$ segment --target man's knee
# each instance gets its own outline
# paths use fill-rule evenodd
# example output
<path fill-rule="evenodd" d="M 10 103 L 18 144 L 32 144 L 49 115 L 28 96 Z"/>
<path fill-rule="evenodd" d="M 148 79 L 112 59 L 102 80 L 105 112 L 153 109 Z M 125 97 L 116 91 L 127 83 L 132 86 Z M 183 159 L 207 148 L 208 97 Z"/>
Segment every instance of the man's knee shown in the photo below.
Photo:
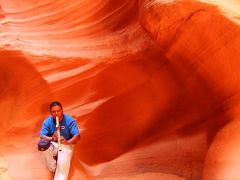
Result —
<path fill-rule="evenodd" d="M 55 167 L 49 167 L 48 165 L 48 170 L 51 172 L 55 172 L 56 168 L 57 167 L 53 168 Z"/>
<path fill-rule="evenodd" d="M 50 170 L 48 171 L 55 172 L 57 164 L 57 161 L 52 157 L 51 161 L 48 161 L 47 164 L 47 168 Z"/>
<path fill-rule="evenodd" d="M 57 165 L 60 172 L 64 173 L 69 170 L 70 167 L 71 157 L 68 157 L 59 159 L 58 158 Z"/>
<path fill-rule="evenodd" d="M 58 161 L 57 163 L 60 169 L 63 170 L 67 168 L 69 161 L 69 159 L 67 158 L 59 160 Z"/>

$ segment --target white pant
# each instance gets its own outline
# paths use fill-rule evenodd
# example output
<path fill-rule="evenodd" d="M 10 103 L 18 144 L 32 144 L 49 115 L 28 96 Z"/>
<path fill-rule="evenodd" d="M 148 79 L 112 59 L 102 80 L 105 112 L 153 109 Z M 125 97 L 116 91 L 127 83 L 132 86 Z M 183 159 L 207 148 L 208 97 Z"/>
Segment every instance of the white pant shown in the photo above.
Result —
<path fill-rule="evenodd" d="M 47 167 L 51 172 L 55 172 L 54 180 L 67 180 L 68 178 L 69 170 L 72 156 L 73 150 L 73 145 L 63 145 L 62 143 L 62 151 L 58 151 L 58 144 L 55 142 L 50 142 L 52 143 L 48 149 L 49 150 L 43 151 L 44 158 L 46 162 L 47 166 Z M 53 158 L 56 157 L 57 155 L 57 160 Z"/>

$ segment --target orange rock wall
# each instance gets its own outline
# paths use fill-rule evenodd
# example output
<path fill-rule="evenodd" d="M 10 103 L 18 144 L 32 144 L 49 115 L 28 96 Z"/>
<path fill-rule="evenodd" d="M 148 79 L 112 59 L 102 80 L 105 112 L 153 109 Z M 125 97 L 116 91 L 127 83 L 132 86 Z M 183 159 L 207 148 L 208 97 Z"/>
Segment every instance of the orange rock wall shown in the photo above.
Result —
<path fill-rule="evenodd" d="M 212 4 L 216 1 L 172 0 L 119 0 L 114 2 L 101 0 L 71 1 L 62 0 L 56 1 L 45 0 L 11 1 L 0 0 L 0 94 L 1 98 L 0 107 L 1 111 L 0 118 L 0 179 L 52 179 L 51 175 L 47 170 L 36 146 L 42 121 L 48 114 L 48 106 L 51 101 L 58 100 L 62 102 L 65 112 L 72 115 L 77 120 L 81 133 L 81 139 L 75 148 L 69 179 L 169 179 L 234 179 L 240 176 L 237 168 L 239 164 L 239 105 L 240 75 L 239 71 L 240 63 L 240 28 L 236 14 L 231 14 L 238 6 L 232 10 L 224 11 L 222 4 Z M 235 1 L 229 1 L 229 6 Z"/>

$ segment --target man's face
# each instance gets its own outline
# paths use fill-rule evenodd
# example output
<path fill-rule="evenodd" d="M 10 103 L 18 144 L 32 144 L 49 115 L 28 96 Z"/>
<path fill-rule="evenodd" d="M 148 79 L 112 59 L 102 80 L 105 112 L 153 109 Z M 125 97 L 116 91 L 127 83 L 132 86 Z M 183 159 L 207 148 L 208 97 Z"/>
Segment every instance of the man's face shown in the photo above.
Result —
<path fill-rule="evenodd" d="M 63 109 L 59 106 L 53 106 L 50 111 L 51 114 L 55 119 L 57 115 L 58 116 L 60 121 L 61 119 L 62 121 L 63 113 Z"/>

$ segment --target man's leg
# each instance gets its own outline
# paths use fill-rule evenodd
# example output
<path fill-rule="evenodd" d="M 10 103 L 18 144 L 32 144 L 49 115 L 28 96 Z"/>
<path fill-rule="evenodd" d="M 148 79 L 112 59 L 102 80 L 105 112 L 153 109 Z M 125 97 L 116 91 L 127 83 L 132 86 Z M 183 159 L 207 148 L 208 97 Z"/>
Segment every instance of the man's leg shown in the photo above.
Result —
<path fill-rule="evenodd" d="M 56 168 L 56 170 L 54 178 L 54 180 L 67 180 L 68 178 L 69 170 L 72 156 L 73 150 L 73 145 L 62 145 L 62 151 L 58 151 L 57 170 Z"/>
<path fill-rule="evenodd" d="M 53 142 L 52 143 L 49 148 L 45 151 L 42 152 L 46 163 L 47 164 L 47 168 L 52 172 L 55 172 L 56 168 L 56 159 L 54 159 L 54 156 L 57 156 L 57 144 Z"/>

